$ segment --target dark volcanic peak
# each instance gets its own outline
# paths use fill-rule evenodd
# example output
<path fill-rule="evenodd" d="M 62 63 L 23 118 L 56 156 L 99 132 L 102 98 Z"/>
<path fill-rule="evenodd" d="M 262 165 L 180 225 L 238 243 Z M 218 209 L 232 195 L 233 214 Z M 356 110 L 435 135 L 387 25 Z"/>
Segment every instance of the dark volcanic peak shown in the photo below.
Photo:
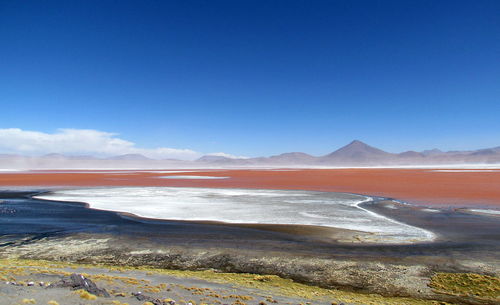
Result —
<path fill-rule="evenodd" d="M 392 154 L 366 144 L 358 140 L 355 140 L 343 147 L 324 157 L 330 159 L 330 158 L 349 159 L 366 159 L 372 157 L 384 157 L 389 156 Z"/>
<path fill-rule="evenodd" d="M 123 154 L 125 155 L 121 155 L 110 157 L 109 156 L 108 160 L 124 160 L 139 161 L 154 160 L 141 154 Z"/>

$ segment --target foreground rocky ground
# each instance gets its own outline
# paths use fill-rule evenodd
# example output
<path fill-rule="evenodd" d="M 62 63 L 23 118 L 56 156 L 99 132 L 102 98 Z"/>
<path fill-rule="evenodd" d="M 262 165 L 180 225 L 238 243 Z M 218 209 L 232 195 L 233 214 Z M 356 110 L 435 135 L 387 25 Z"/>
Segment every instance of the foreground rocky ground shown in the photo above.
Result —
<path fill-rule="evenodd" d="M 69 236 L 14 243 L 1 247 L 0 254 L 4 259 L 0 261 L 0 304 L 116 304 L 143 304 L 170 305 L 172 300 L 181 305 L 220 304 L 244 305 L 251 304 L 369 304 L 498 304 L 500 300 L 500 282 L 498 265 L 494 261 L 484 262 L 461 260 L 452 262 L 425 257 L 413 258 L 410 262 L 403 258 L 397 261 L 380 258 L 352 259 L 337 259 L 275 253 L 220 248 L 174 247 L 142 244 L 129 238 L 104 235 L 79 234 Z M 56 283 L 68 279 L 73 274 L 80 274 L 96 283 L 99 288 L 106 290 L 109 296 L 89 295 L 76 287 L 60 286 L 47 288 L 47 283 Z"/>
<path fill-rule="evenodd" d="M 448 304 L 443 302 L 406 298 L 384 297 L 373 294 L 369 295 L 322 288 L 301 284 L 275 276 L 267 276 L 248 274 L 219 273 L 212 271 L 181 271 L 140 268 L 109 267 L 40 261 L 17 260 L 2 260 L 0 270 L 2 284 L 0 284 L 0 304 L 37 304 L 60 305 L 67 304 L 152 305 L 225 304 L 241 305 L 248 304 L 408 304 Z"/>

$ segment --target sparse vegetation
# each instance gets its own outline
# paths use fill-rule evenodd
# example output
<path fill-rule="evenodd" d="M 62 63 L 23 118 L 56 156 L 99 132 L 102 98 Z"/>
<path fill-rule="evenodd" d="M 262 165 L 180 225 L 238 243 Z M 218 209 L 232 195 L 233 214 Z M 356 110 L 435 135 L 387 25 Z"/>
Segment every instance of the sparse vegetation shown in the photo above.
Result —
<path fill-rule="evenodd" d="M 81 297 L 80 298 L 88 300 L 93 300 L 97 299 L 97 296 L 90 293 L 84 290 L 80 289 L 73 292 L 77 294 Z"/>
<path fill-rule="evenodd" d="M 436 273 L 432 278 L 429 286 L 437 292 L 458 296 L 466 296 L 485 299 L 500 299 L 500 278 L 490 276 L 471 273 Z"/>

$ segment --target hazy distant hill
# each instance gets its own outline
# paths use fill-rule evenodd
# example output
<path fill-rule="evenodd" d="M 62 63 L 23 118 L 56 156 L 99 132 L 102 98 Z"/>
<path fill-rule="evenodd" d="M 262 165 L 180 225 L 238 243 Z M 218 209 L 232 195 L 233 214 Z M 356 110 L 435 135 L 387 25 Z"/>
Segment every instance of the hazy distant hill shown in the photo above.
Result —
<path fill-rule="evenodd" d="M 242 159 L 213 155 L 206 155 L 194 161 L 185 161 L 172 159 L 164 160 L 155 160 L 139 154 L 128 154 L 111 157 L 104 159 L 85 155 L 81 156 L 68 156 L 61 154 L 49 154 L 38 157 L 30 157 L 12 154 L 0 154 L 0 168 L 21 168 L 26 169 L 49 168 L 177 168 L 243 167 L 304 166 L 388 166 L 421 165 L 470 164 L 500 164 L 500 147 L 481 149 L 470 151 L 454 151 L 444 152 L 438 149 L 426 150 L 421 152 L 407 151 L 398 154 L 387 152 L 357 140 L 326 155 L 317 157 L 301 152 L 292 152 L 266 157 L 248 158 Z"/>
<path fill-rule="evenodd" d="M 106 159 L 111 160 L 131 160 L 136 161 L 153 160 L 155 159 L 152 159 L 140 154 L 125 154 L 123 155 L 116 156 L 112 157 Z"/>
<path fill-rule="evenodd" d="M 398 157 L 403 158 L 424 158 L 425 156 L 422 152 L 410 151 L 405 151 L 407 152 L 403 152 L 399 154 L 398 153 Z"/>
<path fill-rule="evenodd" d="M 196 162 L 226 162 L 229 160 L 231 160 L 231 158 L 226 157 L 222 156 L 212 155 L 205 155 L 196 160 Z"/>
<path fill-rule="evenodd" d="M 444 152 L 438 149 L 434 148 L 435 149 L 425 150 L 421 152 L 424 156 L 435 155 L 441 154 Z"/>
<path fill-rule="evenodd" d="M 317 158 L 308 154 L 300 152 L 293 152 L 289 153 L 285 153 L 267 158 L 267 162 L 268 161 L 272 163 L 275 162 L 279 163 L 292 164 L 296 163 L 297 164 L 310 164 L 316 161 Z"/>

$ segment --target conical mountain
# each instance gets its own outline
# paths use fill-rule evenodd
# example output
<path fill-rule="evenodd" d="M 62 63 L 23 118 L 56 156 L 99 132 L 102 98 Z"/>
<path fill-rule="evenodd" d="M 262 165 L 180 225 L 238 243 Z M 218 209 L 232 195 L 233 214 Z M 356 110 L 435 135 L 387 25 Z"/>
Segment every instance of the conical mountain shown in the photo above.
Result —
<path fill-rule="evenodd" d="M 371 146 L 358 140 L 355 140 L 343 147 L 321 158 L 323 162 L 324 161 L 352 162 L 362 162 L 369 163 L 382 160 L 387 159 L 393 156 L 392 154 Z"/>

